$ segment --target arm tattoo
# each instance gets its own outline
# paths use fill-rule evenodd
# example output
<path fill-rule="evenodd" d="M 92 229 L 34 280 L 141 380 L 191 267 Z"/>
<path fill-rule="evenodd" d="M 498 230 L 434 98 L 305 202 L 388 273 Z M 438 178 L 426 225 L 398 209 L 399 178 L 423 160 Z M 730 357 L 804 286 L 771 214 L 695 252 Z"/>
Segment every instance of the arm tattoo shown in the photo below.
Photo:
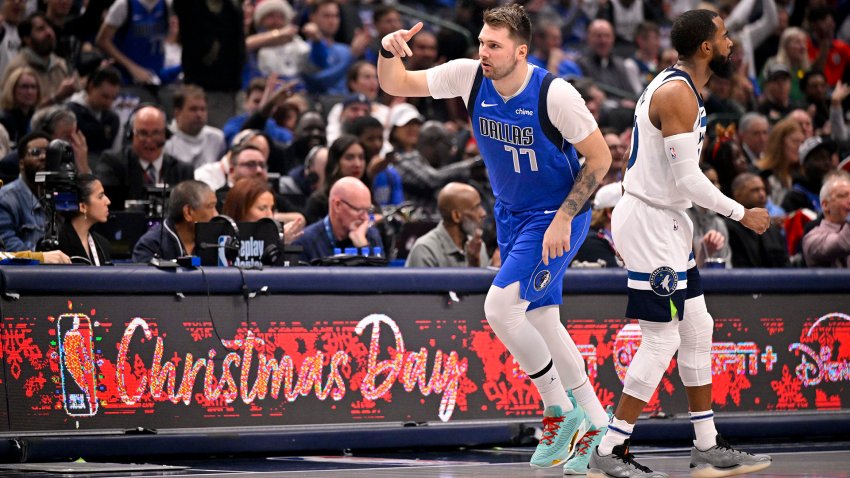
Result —
<path fill-rule="evenodd" d="M 585 162 L 575 179 L 572 189 L 562 204 L 560 209 L 567 213 L 570 217 L 575 217 L 582 208 L 590 196 L 595 192 L 599 185 L 599 180 L 596 176 L 603 177 L 606 171 L 603 167 L 593 171 L 588 171 L 588 164 Z"/>

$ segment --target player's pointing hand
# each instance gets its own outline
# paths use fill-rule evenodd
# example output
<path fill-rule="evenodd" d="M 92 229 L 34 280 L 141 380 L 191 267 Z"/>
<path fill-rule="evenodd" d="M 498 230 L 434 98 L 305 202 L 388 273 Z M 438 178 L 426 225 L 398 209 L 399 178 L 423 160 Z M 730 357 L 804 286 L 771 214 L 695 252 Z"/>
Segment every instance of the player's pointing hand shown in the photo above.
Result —
<path fill-rule="evenodd" d="M 382 47 L 397 57 L 407 57 L 412 56 L 412 52 L 407 44 L 408 41 L 423 28 L 423 22 L 419 22 L 409 30 L 401 29 L 387 35 L 381 40 Z"/>

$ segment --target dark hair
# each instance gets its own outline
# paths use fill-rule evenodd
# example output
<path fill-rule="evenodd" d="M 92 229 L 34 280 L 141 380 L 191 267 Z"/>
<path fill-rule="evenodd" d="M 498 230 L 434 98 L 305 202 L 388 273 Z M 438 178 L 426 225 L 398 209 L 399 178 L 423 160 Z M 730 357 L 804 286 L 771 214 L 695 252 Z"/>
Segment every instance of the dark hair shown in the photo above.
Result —
<path fill-rule="evenodd" d="M 19 139 L 16 146 L 16 150 L 18 154 L 19 159 L 23 159 L 26 153 L 27 145 L 31 142 L 36 139 L 44 139 L 49 142 L 51 138 L 48 134 L 40 130 L 34 130 L 26 135 Z"/>
<path fill-rule="evenodd" d="M 80 174 L 75 177 L 75 182 L 79 195 L 79 203 L 88 203 L 90 197 L 94 190 L 94 183 L 99 180 L 95 175 L 85 173 L 87 174 Z"/>
<path fill-rule="evenodd" d="M 251 93 L 255 91 L 260 91 L 261 93 L 265 91 L 266 79 L 261 77 L 251 79 L 246 90 L 246 96 L 250 96 Z"/>
<path fill-rule="evenodd" d="M 807 16 L 807 19 L 810 24 L 817 22 L 829 16 L 833 16 L 833 12 L 831 7 L 827 5 L 816 7 L 810 9 Z M 20 36 L 23 37 L 23 35 Z"/>
<path fill-rule="evenodd" d="M 184 222 L 183 211 L 184 206 L 188 205 L 194 209 L 200 209 L 203 205 L 204 194 L 213 190 L 206 183 L 195 180 L 184 180 L 176 185 L 169 196 L 168 205 L 168 218 L 176 224 Z"/>
<path fill-rule="evenodd" d="M 804 92 L 804 94 L 808 86 L 808 84 L 812 77 L 816 76 L 820 76 L 826 78 L 824 72 L 819 69 L 811 69 L 806 72 L 800 80 L 799 85 L 800 90 Z"/>
<path fill-rule="evenodd" d="M 349 148 L 354 144 L 358 144 L 362 147 L 357 137 L 349 134 L 343 134 L 332 143 L 329 148 L 327 162 L 325 168 L 325 190 L 328 194 L 330 189 L 336 181 L 342 177 L 339 171 L 339 163 L 342 157 Z"/>
<path fill-rule="evenodd" d="M 394 12 L 399 13 L 398 9 L 393 6 L 389 5 L 379 5 L 373 8 L 373 15 L 372 22 L 373 24 L 379 21 L 385 16 Z"/>
<path fill-rule="evenodd" d="M 322 7 L 326 5 L 331 4 L 337 5 L 337 0 L 316 0 L 313 5 L 312 9 L 310 11 L 310 15 L 314 14 L 315 13 Z"/>
<path fill-rule="evenodd" d="M 87 80 L 87 87 L 99 87 L 104 83 L 108 83 L 112 85 L 121 85 L 121 77 L 119 71 L 114 67 L 108 66 L 103 68 L 99 68 L 90 75 Z"/>
<path fill-rule="evenodd" d="M 511 38 L 521 44 L 529 45 L 531 41 L 532 31 L 532 27 L 531 22 L 523 6 L 516 4 L 509 4 L 486 10 L 483 19 L 484 23 L 491 27 L 497 27 L 508 28 Z"/>
<path fill-rule="evenodd" d="M 712 40 L 717 30 L 713 20 L 718 14 L 709 10 L 702 9 L 685 11 L 674 21 L 671 32 L 671 39 L 673 48 L 679 53 L 680 58 L 689 58 L 695 53 L 703 42 Z"/>
<path fill-rule="evenodd" d="M 194 85 L 189 84 L 179 87 L 175 92 L 173 98 L 173 107 L 176 109 L 183 109 L 185 102 L 188 98 L 193 98 L 200 97 L 206 100 L 206 95 L 204 91 L 201 87 Z"/>
<path fill-rule="evenodd" d="M 365 66 L 373 64 L 364 60 L 359 60 L 351 65 L 348 69 L 346 73 L 346 86 L 351 90 L 350 85 L 356 81 L 361 69 Z"/>
<path fill-rule="evenodd" d="M 659 25 L 651 21 L 643 21 L 637 25 L 634 35 L 636 39 L 645 35 L 649 33 L 656 33 L 660 35 L 661 31 Z"/>
<path fill-rule="evenodd" d="M 222 210 L 222 214 L 229 216 L 235 221 L 241 221 L 245 219 L 249 210 L 256 200 L 263 194 L 268 192 L 273 194 L 270 184 L 266 181 L 252 177 L 239 179 L 234 186 L 227 193 Z"/>
<path fill-rule="evenodd" d="M 351 121 L 344 124 L 343 127 L 344 133 L 359 137 L 361 135 L 367 130 L 373 128 L 378 128 L 383 129 L 383 126 L 379 120 L 369 115 L 358 117 Z"/>
<path fill-rule="evenodd" d="M 53 29 L 52 25 L 46 17 L 46 13 L 40 12 L 34 12 L 19 23 L 18 28 L 18 34 L 22 41 L 25 38 L 30 38 L 32 33 L 33 23 L 33 19 L 39 18 L 52 27 Z"/>

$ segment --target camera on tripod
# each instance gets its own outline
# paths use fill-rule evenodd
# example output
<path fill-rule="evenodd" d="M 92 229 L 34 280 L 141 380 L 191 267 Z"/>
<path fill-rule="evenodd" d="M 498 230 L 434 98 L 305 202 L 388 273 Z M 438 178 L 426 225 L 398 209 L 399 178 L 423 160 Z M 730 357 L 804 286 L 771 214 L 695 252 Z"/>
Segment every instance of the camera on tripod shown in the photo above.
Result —
<path fill-rule="evenodd" d="M 65 140 L 53 139 L 47 147 L 45 170 L 36 173 L 35 181 L 39 188 L 39 199 L 46 212 L 47 220 L 45 236 L 37 245 L 38 251 L 46 251 L 57 250 L 59 246 L 56 216 L 57 212 L 70 212 L 79 210 L 79 192 L 76 182 L 77 173 L 75 163 L 75 154 L 70 144 Z"/>

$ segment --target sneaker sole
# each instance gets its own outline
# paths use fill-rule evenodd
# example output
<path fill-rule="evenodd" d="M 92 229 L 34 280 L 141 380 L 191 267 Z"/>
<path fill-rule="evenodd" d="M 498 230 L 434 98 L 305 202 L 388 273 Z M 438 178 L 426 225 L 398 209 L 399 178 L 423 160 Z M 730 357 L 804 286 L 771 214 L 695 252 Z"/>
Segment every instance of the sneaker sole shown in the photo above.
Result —
<path fill-rule="evenodd" d="M 587 474 L 587 471 L 580 471 L 572 469 L 567 469 L 565 468 L 563 472 L 564 475 L 578 476 L 582 476 Z"/>
<path fill-rule="evenodd" d="M 598 469 L 592 468 L 591 467 L 586 474 L 587 478 L 612 478 L 608 474 Z"/>
<path fill-rule="evenodd" d="M 755 472 L 762 470 L 770 466 L 772 462 L 753 465 L 741 465 L 735 468 L 721 469 L 716 468 L 710 465 L 702 465 L 691 469 L 691 476 L 694 478 L 716 478 L 732 476 Z"/>

